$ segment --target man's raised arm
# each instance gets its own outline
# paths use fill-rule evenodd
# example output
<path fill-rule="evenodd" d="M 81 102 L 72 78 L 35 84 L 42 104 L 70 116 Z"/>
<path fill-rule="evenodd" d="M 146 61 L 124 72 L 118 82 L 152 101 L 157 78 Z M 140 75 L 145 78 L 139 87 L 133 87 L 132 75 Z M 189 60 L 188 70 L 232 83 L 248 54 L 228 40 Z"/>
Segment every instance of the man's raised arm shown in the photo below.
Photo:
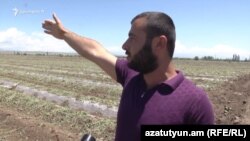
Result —
<path fill-rule="evenodd" d="M 70 31 L 63 27 L 63 25 L 59 19 L 57 18 L 55 14 L 53 14 L 54 21 L 49 20 L 45 20 L 42 26 L 45 29 L 44 32 L 53 36 L 58 39 L 60 39 L 64 40 L 76 51 L 82 56 L 92 61 L 98 65 L 108 74 L 115 80 L 116 80 L 115 64 L 117 59 L 114 55 L 110 54 L 103 46 L 96 41 L 88 38 L 77 35 L 77 34 Z"/>

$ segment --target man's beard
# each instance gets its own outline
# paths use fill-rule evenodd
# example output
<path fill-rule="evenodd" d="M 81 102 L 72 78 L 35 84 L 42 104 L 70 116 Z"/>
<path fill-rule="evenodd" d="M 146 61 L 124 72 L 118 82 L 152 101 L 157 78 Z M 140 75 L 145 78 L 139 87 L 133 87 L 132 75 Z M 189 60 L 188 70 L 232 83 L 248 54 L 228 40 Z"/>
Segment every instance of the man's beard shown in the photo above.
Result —
<path fill-rule="evenodd" d="M 151 42 L 152 41 L 148 40 L 143 47 L 138 53 L 134 55 L 132 59 L 128 64 L 129 67 L 134 70 L 143 74 L 146 74 L 151 72 L 155 70 L 158 66 L 157 60 L 156 56 L 152 53 Z"/>

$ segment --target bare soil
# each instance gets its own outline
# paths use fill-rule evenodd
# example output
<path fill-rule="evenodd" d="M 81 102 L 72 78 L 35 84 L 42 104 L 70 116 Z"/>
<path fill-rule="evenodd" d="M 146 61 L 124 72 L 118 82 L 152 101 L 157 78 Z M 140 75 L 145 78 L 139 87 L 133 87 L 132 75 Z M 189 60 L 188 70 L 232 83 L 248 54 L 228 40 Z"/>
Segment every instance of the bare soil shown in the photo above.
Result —
<path fill-rule="evenodd" d="M 74 133 L 65 128 L 56 126 L 50 123 L 45 122 L 34 117 L 23 114 L 22 111 L 1 105 L 0 106 L 0 141 L 20 141 L 24 140 L 31 141 L 72 141 L 80 141 L 81 135 Z M 207 91 L 212 102 L 214 107 L 214 111 L 216 116 L 216 124 L 250 124 L 250 75 L 245 75 L 235 79 L 226 82 L 222 84 L 219 84 L 217 88 Z"/>
<path fill-rule="evenodd" d="M 15 109 L 11 109 L 7 107 L 4 107 L 0 105 L 0 141 L 53 141 L 73 141 L 80 140 L 80 135 L 71 132 L 67 130 L 62 127 L 58 127 L 49 123 L 43 122 L 45 121 L 40 120 L 35 117 L 27 116 L 20 111 L 18 111 Z"/>
<path fill-rule="evenodd" d="M 208 91 L 209 96 L 212 102 L 214 107 L 214 111 L 216 115 L 216 123 L 219 124 L 250 124 L 250 75 L 244 75 L 232 80 L 227 81 L 224 83 L 218 85 L 215 89 Z"/>

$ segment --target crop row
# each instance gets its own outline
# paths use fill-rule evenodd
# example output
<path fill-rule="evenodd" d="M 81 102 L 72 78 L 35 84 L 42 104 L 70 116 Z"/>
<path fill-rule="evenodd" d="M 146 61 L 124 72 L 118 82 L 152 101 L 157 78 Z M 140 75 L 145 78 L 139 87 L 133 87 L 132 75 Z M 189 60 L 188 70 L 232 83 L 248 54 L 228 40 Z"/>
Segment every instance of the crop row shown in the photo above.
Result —
<path fill-rule="evenodd" d="M 25 85 L 43 90 L 60 95 L 75 97 L 81 100 L 88 100 L 100 102 L 102 104 L 113 106 L 117 106 L 119 102 L 120 94 L 122 90 L 121 86 L 113 80 L 103 71 L 96 65 L 89 61 L 81 57 L 69 57 L 47 56 L 28 56 L 6 55 L 0 55 L 0 79 L 11 80 L 11 81 L 20 82 Z M 250 72 L 250 63 L 244 62 L 234 62 L 212 61 L 177 60 L 174 59 L 177 69 L 182 71 L 188 78 L 192 80 L 198 85 L 206 89 L 215 87 L 218 83 L 222 83 L 236 77 Z"/>

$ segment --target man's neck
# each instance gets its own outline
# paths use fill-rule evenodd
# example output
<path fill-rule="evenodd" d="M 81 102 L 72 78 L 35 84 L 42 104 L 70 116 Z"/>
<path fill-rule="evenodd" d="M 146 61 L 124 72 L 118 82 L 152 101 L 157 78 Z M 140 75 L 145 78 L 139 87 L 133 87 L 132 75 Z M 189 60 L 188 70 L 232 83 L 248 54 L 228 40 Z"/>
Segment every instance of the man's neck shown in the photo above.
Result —
<path fill-rule="evenodd" d="M 163 82 L 167 80 L 169 80 L 176 76 L 177 74 L 177 73 L 173 64 L 172 63 L 168 63 L 170 64 L 164 66 L 164 65 L 158 67 L 157 69 L 150 73 L 146 74 L 143 75 L 145 81 L 147 85 L 147 89 L 150 89 Z"/>

